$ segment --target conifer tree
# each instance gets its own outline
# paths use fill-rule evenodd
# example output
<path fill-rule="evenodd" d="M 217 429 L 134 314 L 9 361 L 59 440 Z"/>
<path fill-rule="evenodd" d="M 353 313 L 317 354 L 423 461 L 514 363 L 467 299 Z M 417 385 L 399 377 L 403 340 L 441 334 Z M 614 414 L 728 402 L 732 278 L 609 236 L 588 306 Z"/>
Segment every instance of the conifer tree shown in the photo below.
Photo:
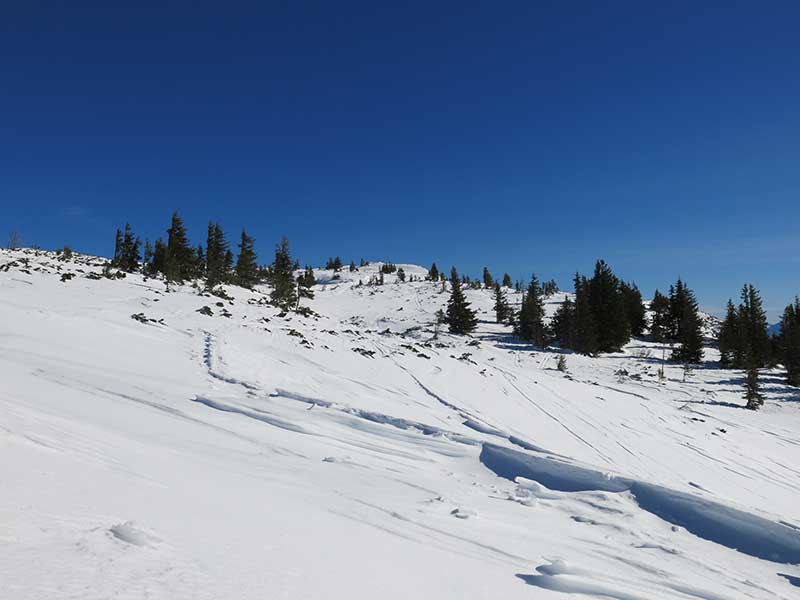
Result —
<path fill-rule="evenodd" d="M 229 270 L 226 264 L 226 258 L 229 251 L 229 245 L 220 224 L 209 222 L 207 230 L 206 259 L 206 288 L 211 289 L 228 279 Z"/>
<path fill-rule="evenodd" d="M 746 371 L 745 384 L 745 398 L 747 401 L 746 408 L 752 410 L 756 410 L 763 405 L 763 396 L 760 391 L 759 374 L 758 368 L 754 362 L 751 362 Z"/>
<path fill-rule="evenodd" d="M 439 275 L 440 275 L 438 268 L 435 262 L 433 262 L 429 270 L 428 276 L 430 280 L 435 282 L 439 279 Z"/>
<path fill-rule="evenodd" d="M 144 245 L 143 266 L 143 271 L 145 275 L 153 275 L 154 273 L 152 268 L 152 264 L 154 252 L 153 246 L 149 240 L 146 240 Z"/>
<path fill-rule="evenodd" d="M 166 245 L 162 238 L 158 238 L 154 244 L 153 255 L 151 266 L 151 274 L 161 273 L 164 274 L 166 269 Z"/>
<path fill-rule="evenodd" d="M 575 290 L 575 342 L 574 349 L 583 354 L 591 356 L 595 355 L 599 350 L 599 346 L 597 336 L 597 328 L 595 323 L 590 301 L 589 282 L 585 276 L 581 276 L 576 273 L 574 282 Z"/>
<path fill-rule="evenodd" d="M 780 344 L 783 364 L 787 372 L 787 384 L 794 386 L 800 386 L 800 298 L 796 297 L 794 303 L 787 306 L 782 317 L 781 323 Z"/>
<path fill-rule="evenodd" d="M 273 289 L 270 295 L 272 302 L 284 310 L 288 310 L 295 307 L 297 299 L 293 272 L 295 264 L 290 255 L 288 239 L 284 235 L 280 244 L 276 245 L 275 258 L 270 270 L 270 279 Z"/>
<path fill-rule="evenodd" d="M 451 333 L 460 334 L 466 334 L 474 331 L 477 325 L 477 316 L 464 295 L 456 268 L 454 266 L 451 271 L 451 295 L 448 301 L 446 313 L 446 319 Z"/>
<path fill-rule="evenodd" d="M 541 288 L 537 277 L 533 274 L 519 312 L 517 318 L 516 326 L 518 335 L 523 339 L 531 342 L 535 345 L 544 348 L 547 344 L 547 337 L 544 322 L 544 308 Z"/>
<path fill-rule="evenodd" d="M 352 259 L 349 265 L 349 272 L 352 272 L 350 273 L 357 271 L 357 269 L 353 260 Z"/>
<path fill-rule="evenodd" d="M 510 276 L 508 273 L 504 273 L 502 284 L 503 287 L 510 288 L 512 287 L 512 281 Z"/>
<path fill-rule="evenodd" d="M 624 281 L 620 281 L 620 288 L 624 301 L 626 314 L 630 330 L 631 335 L 638 337 L 643 335 L 646 325 L 646 311 L 642 299 L 641 293 L 635 283 L 629 284 Z"/>
<path fill-rule="evenodd" d="M 310 266 L 306 266 L 304 272 L 298 278 L 298 294 L 300 298 L 314 299 L 314 293 L 312 288 L 316 283 L 316 281 L 313 270 Z"/>
<path fill-rule="evenodd" d="M 741 363 L 741 357 L 739 351 L 738 313 L 733 303 L 729 298 L 727 305 L 726 316 L 720 328 L 718 336 L 718 340 L 720 355 L 720 366 L 723 368 L 730 368 Z"/>
<path fill-rule="evenodd" d="M 576 310 L 575 305 L 569 298 L 565 298 L 554 315 L 551 325 L 554 338 L 561 348 L 575 348 L 577 335 L 576 332 Z"/>
<path fill-rule="evenodd" d="M 651 318 L 650 331 L 653 341 L 660 342 L 664 342 L 668 337 L 670 329 L 669 325 L 670 313 L 670 306 L 668 298 L 656 290 L 653 299 L 650 304 Z"/>
<path fill-rule="evenodd" d="M 510 307 L 507 300 L 505 292 L 498 283 L 494 283 L 494 307 L 496 314 L 496 323 L 504 323 L 508 321 L 510 314 Z"/>
<path fill-rule="evenodd" d="M 674 338 L 680 345 L 672 353 L 672 360 L 688 364 L 702 363 L 703 353 L 702 323 L 698 311 L 698 305 L 694 294 L 679 278 L 676 284 L 672 289 L 674 293 L 670 299 L 670 312 L 673 323 L 672 327 L 675 333 Z"/>
<path fill-rule="evenodd" d="M 494 284 L 493 279 L 488 269 L 488 267 L 484 266 L 482 275 L 483 279 L 483 284 L 486 289 L 492 288 Z"/>
<path fill-rule="evenodd" d="M 589 283 L 589 295 L 590 307 L 596 328 L 598 351 L 603 352 L 617 352 L 630 340 L 630 326 L 627 318 L 624 299 L 620 287 L 619 279 L 614 275 L 610 267 L 602 260 L 598 260 L 595 267 L 595 272 Z"/>
<path fill-rule="evenodd" d="M 206 269 L 207 263 L 206 254 L 204 248 L 202 244 L 198 244 L 195 254 L 196 254 L 196 261 L 195 272 L 198 277 L 206 277 Z"/>
<path fill-rule="evenodd" d="M 114 267 L 119 267 L 122 257 L 123 237 L 122 230 L 118 229 L 116 230 L 115 241 L 115 245 L 114 256 L 110 264 Z"/>
<path fill-rule="evenodd" d="M 134 237 L 130 224 L 126 222 L 125 226 L 118 257 L 116 259 L 116 266 L 122 270 L 128 272 L 135 272 L 139 270 L 141 256 L 139 251 L 141 243 L 139 238 Z"/>
<path fill-rule="evenodd" d="M 192 277 L 195 266 L 195 251 L 189 244 L 184 224 L 178 213 L 174 212 L 172 216 L 171 225 L 167 231 L 168 237 L 166 248 L 165 265 L 164 271 L 166 278 L 170 281 L 183 281 Z"/>
<path fill-rule="evenodd" d="M 235 275 L 238 285 L 248 288 L 252 288 L 258 281 L 258 274 L 257 257 L 254 248 L 254 240 L 251 236 L 247 235 L 243 228 L 241 235 L 241 240 L 239 246 L 239 252 L 235 268 Z"/>
<path fill-rule="evenodd" d="M 770 357 L 770 345 L 767 319 L 759 293 L 752 284 L 747 284 L 743 287 L 741 295 L 742 301 L 739 307 L 737 322 L 739 335 L 740 355 L 746 363 L 745 365 L 736 365 L 740 368 L 754 365 L 759 368 L 767 365 Z"/>

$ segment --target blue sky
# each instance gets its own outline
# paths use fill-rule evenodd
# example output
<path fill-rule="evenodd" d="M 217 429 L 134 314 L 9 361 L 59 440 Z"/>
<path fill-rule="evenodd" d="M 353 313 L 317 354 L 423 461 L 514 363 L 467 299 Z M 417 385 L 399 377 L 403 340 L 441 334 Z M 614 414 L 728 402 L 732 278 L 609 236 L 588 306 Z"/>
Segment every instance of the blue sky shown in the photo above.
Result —
<path fill-rule="evenodd" d="M 51 248 L 67 244 L 78 250 L 106 255 L 112 251 L 114 229 L 128 221 L 143 238 L 162 236 L 172 210 L 182 213 L 196 241 L 201 241 L 209 218 L 220 221 L 232 240 L 247 225 L 265 262 L 279 236 L 287 234 L 300 261 L 317 264 L 334 255 L 458 267 L 477 276 L 483 266 L 524 279 L 533 271 L 568 287 L 574 271 L 590 272 L 596 258 L 605 258 L 623 278 L 637 282 L 647 296 L 682 275 L 707 309 L 719 311 L 747 280 L 761 289 L 772 319 L 800 289 L 800 44 L 798 3 L 714 2 L 629 3 L 497 2 L 462 3 L 204 2 L 76 3 L 29 1 L 0 10 L 0 237 L 18 229 L 27 244 Z"/>

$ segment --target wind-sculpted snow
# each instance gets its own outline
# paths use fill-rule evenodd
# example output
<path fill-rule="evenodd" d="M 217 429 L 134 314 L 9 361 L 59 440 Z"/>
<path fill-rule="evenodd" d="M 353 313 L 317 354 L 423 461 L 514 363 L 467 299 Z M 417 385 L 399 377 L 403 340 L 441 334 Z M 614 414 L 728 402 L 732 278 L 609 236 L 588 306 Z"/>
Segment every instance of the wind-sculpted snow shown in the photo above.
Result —
<path fill-rule="evenodd" d="M 659 600 L 791 600 L 797 597 L 800 567 L 794 566 L 800 509 L 800 394 L 782 383 L 781 369 L 763 370 L 765 405 L 759 412 L 741 410 L 741 373 L 713 367 L 685 372 L 679 364 L 664 363 L 665 379 L 658 376 L 662 347 L 642 338 L 615 354 L 591 357 L 565 353 L 567 373 L 556 370 L 555 354 L 520 342 L 507 325 L 494 322 L 492 290 L 464 288 L 480 319 L 472 336 L 452 335 L 436 326 L 437 312 L 447 303 L 447 283 L 425 281 L 426 269 L 405 264 L 406 282 L 384 273 L 384 285 L 374 285 L 381 262 L 339 272 L 316 269 L 315 298 L 300 300 L 307 314 L 271 306 L 269 285 L 247 289 L 225 284 L 210 294 L 200 282 L 172 283 L 135 273 L 109 273 L 102 258 L 0 248 L 0 600 L 143 598 L 186 600 L 305 598 L 405 600 L 410 597 L 450 599 L 559 600 L 571 597 Z M 561 292 L 544 300 L 550 316 L 568 295 Z M 523 295 L 509 288 L 507 298 L 517 310 Z"/>
<path fill-rule="evenodd" d="M 500 476 L 513 481 L 518 477 L 534 480 L 552 490 L 567 492 L 603 491 L 610 492 L 630 492 L 640 507 L 670 523 L 681 526 L 697 536 L 749 555 L 779 563 L 800 564 L 800 532 L 784 525 L 700 497 L 632 479 L 612 475 L 544 457 L 531 455 L 507 448 L 484 443 L 479 460 L 488 468 Z"/>

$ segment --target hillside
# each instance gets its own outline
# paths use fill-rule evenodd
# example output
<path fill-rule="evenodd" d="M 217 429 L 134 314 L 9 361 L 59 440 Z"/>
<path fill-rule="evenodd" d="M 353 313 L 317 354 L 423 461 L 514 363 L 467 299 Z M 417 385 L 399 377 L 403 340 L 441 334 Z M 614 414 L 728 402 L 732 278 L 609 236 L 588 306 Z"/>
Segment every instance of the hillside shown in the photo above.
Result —
<path fill-rule="evenodd" d="M 50 252 L 1 250 L 0 271 L 0 598 L 505 598 L 675 598 L 797 598 L 800 590 L 800 392 L 783 385 L 779 371 L 764 373 L 766 403 L 760 412 L 742 410 L 741 372 L 717 369 L 714 348 L 706 348 L 707 365 L 686 374 L 679 365 L 666 366 L 667 382 L 657 379 L 662 347 L 637 339 L 621 353 L 595 358 L 566 354 L 568 373 L 555 369 L 557 352 L 541 352 L 515 340 L 507 326 L 495 324 L 490 291 L 466 290 L 482 321 L 473 337 L 434 334 L 435 312 L 447 302 L 439 282 L 398 282 L 389 274 L 383 287 L 364 285 L 381 265 L 375 262 L 355 273 L 317 270 L 316 298 L 303 301 L 315 315 L 284 314 L 268 304 L 268 289 L 227 288 L 228 300 L 132 274 L 118 280 L 101 277 L 103 259 L 77 255 L 66 261 Z M 558 293 L 547 301 L 550 315 L 565 296 Z M 401 264 L 407 274 L 425 275 L 425 268 Z"/>

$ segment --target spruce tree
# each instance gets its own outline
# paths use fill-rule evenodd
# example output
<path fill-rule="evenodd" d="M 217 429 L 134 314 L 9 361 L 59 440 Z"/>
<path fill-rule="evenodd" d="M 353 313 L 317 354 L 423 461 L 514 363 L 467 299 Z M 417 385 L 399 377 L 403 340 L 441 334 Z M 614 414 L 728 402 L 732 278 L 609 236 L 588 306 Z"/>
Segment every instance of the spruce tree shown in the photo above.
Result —
<path fill-rule="evenodd" d="M 349 272 L 352 272 L 350 273 L 357 271 L 356 265 L 355 264 L 353 260 L 352 259 L 349 265 Z"/>
<path fill-rule="evenodd" d="M 581 276 L 576 273 L 574 282 L 575 290 L 575 342 L 574 349 L 580 353 L 591 356 L 597 354 L 599 350 L 599 346 L 596 326 L 590 300 L 589 283 L 585 276 Z"/>
<path fill-rule="evenodd" d="M 730 368 L 741 363 L 741 358 L 739 350 L 738 313 L 733 303 L 729 298 L 727 305 L 726 316 L 720 328 L 718 336 L 718 340 L 720 355 L 720 366 L 723 368 Z"/>
<path fill-rule="evenodd" d="M 143 266 L 143 273 L 146 275 L 153 275 L 154 273 L 152 266 L 154 251 L 153 247 L 150 241 L 146 240 L 144 245 Z"/>
<path fill-rule="evenodd" d="M 502 282 L 502 286 L 507 288 L 511 288 L 513 284 L 510 276 L 508 273 L 504 273 L 504 274 Z"/>
<path fill-rule="evenodd" d="M 166 266 L 166 245 L 162 238 L 158 238 L 154 244 L 153 255 L 151 266 L 151 271 L 154 276 L 157 273 L 165 274 Z"/>
<path fill-rule="evenodd" d="M 742 300 L 739 308 L 738 315 L 740 354 L 746 361 L 746 365 L 741 365 L 749 368 L 752 364 L 759 368 L 765 366 L 769 363 L 770 355 L 770 345 L 767 319 L 759 293 L 752 284 L 747 284 L 743 287 L 741 296 Z"/>
<path fill-rule="evenodd" d="M 118 229 L 116 230 L 115 241 L 115 245 L 114 256 L 111 262 L 111 266 L 115 267 L 119 267 L 122 259 L 123 237 L 122 230 Z"/>
<path fill-rule="evenodd" d="M 241 240 L 239 246 L 239 252 L 236 263 L 235 270 L 236 281 L 239 285 L 247 288 L 251 288 L 258 283 L 258 274 L 257 257 L 254 248 L 254 239 L 246 234 L 246 232 L 243 228 L 241 235 Z"/>
<path fill-rule="evenodd" d="M 524 340 L 532 342 L 534 345 L 544 348 L 547 344 L 547 340 L 546 329 L 544 323 L 544 309 L 542 293 L 538 278 L 533 274 L 527 290 L 522 302 L 521 308 L 517 316 L 517 334 Z"/>
<path fill-rule="evenodd" d="M 496 323 L 504 323 L 508 321 L 510 314 L 510 307 L 507 300 L 505 292 L 498 283 L 494 283 L 494 307 L 496 315 Z"/>
<path fill-rule="evenodd" d="M 620 287 L 619 279 L 614 275 L 610 267 L 602 260 L 598 260 L 595 267 L 595 272 L 589 283 L 589 293 L 590 307 L 596 327 L 598 351 L 603 352 L 617 352 L 630 340 L 630 327 L 625 308 L 625 302 Z"/>
<path fill-rule="evenodd" d="M 483 284 L 486 289 L 492 288 L 494 285 L 494 281 L 488 269 L 488 267 L 484 266 L 482 275 L 483 279 Z"/>
<path fill-rule="evenodd" d="M 554 315 L 551 325 L 554 338 L 561 348 L 575 348 L 577 335 L 576 332 L 576 312 L 575 303 L 568 298 L 565 298 Z"/>
<path fill-rule="evenodd" d="M 672 359 L 686 364 L 693 364 L 702 362 L 703 354 L 703 347 L 702 324 L 699 314 L 697 301 L 692 291 L 679 279 L 673 289 L 673 294 L 670 300 L 671 317 L 674 321 L 672 327 L 675 333 L 674 338 L 680 345 L 673 351 Z"/>
<path fill-rule="evenodd" d="M 800 298 L 795 298 L 794 303 L 787 306 L 784 312 L 781 322 L 780 344 L 781 348 L 782 361 L 787 373 L 787 384 L 794 386 L 800 386 Z"/>
<path fill-rule="evenodd" d="M 130 224 L 126 222 L 125 226 L 118 257 L 116 259 L 116 266 L 122 270 L 128 272 L 135 272 L 139 270 L 141 256 L 139 251 L 141 244 L 140 239 L 135 237 L 132 231 Z"/>
<path fill-rule="evenodd" d="M 466 334 L 474 331 L 477 325 L 477 316 L 464 295 L 456 268 L 452 266 L 451 275 L 451 295 L 447 303 L 446 318 L 449 328 L 449 332 L 457 334 Z"/>
<path fill-rule="evenodd" d="M 207 230 L 206 257 L 206 288 L 211 289 L 227 280 L 228 276 L 228 271 L 226 267 L 226 255 L 229 250 L 229 246 L 220 224 L 218 223 L 209 222 Z"/>
<path fill-rule="evenodd" d="M 195 250 L 190 246 L 184 224 L 178 213 L 174 212 L 172 216 L 170 228 L 167 230 L 168 238 L 166 247 L 165 266 L 164 270 L 166 278 L 170 281 L 180 282 L 190 279 L 195 268 Z"/>
<path fill-rule="evenodd" d="M 656 290 L 653 299 L 650 304 L 651 319 L 650 326 L 650 334 L 653 340 L 657 342 L 664 342 L 668 338 L 670 329 L 669 325 L 670 311 L 670 306 L 668 298 Z"/>
<path fill-rule="evenodd" d="M 435 262 L 433 262 L 429 270 L 428 276 L 430 280 L 436 282 L 439 278 L 439 274 L 440 274 L 437 266 Z"/>
<path fill-rule="evenodd" d="M 643 335 L 646 325 L 646 311 L 642 299 L 641 293 L 635 283 L 631 284 L 621 281 L 620 288 L 624 301 L 626 314 L 630 329 L 631 335 L 637 337 Z"/>
<path fill-rule="evenodd" d="M 746 408 L 752 410 L 756 410 L 763 405 L 763 396 L 760 391 L 759 374 L 758 368 L 754 362 L 751 362 L 746 371 L 745 384 L 745 398 L 747 401 Z"/>
<path fill-rule="evenodd" d="M 270 270 L 270 279 L 273 289 L 270 295 L 272 302 L 284 310 L 288 310 L 295 307 L 297 299 L 293 272 L 295 264 L 290 255 L 288 238 L 283 237 L 280 244 L 276 245 L 275 258 Z"/>
<path fill-rule="evenodd" d="M 298 276 L 298 294 L 300 298 L 314 299 L 314 293 L 312 288 L 316 283 L 316 281 L 313 270 L 310 266 L 306 266 L 304 271 L 305 272 Z"/>

